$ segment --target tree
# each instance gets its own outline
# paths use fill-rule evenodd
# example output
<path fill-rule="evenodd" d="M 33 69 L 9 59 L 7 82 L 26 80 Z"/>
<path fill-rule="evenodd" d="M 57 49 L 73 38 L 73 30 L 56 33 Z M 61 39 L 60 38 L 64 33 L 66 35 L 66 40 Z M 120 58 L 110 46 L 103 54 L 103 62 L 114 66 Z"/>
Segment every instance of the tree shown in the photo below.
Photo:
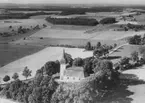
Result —
<path fill-rule="evenodd" d="M 10 78 L 7 74 L 3 79 L 4 82 L 8 82 L 10 79 Z"/>
<path fill-rule="evenodd" d="M 94 72 L 97 73 L 99 71 L 105 71 L 109 73 L 109 71 L 113 69 L 113 63 L 111 61 L 105 60 L 102 60 L 98 61 L 98 62 L 95 68 L 94 67 Z"/>
<path fill-rule="evenodd" d="M 122 65 L 130 64 L 129 63 L 130 58 L 126 57 L 125 57 L 121 58 L 121 59 L 119 63 Z"/>
<path fill-rule="evenodd" d="M 114 45 L 114 48 L 118 47 L 117 46 L 116 42 Z"/>
<path fill-rule="evenodd" d="M 99 49 L 101 46 L 101 42 L 98 42 L 96 46 L 96 49 Z"/>
<path fill-rule="evenodd" d="M 35 88 L 34 88 L 31 95 L 30 94 L 28 99 L 29 103 L 42 103 L 42 96 L 43 98 L 42 93 L 42 88 L 41 87 L 37 87 Z"/>
<path fill-rule="evenodd" d="M 44 71 L 43 69 L 44 74 L 49 75 L 47 76 L 52 76 L 54 74 L 58 73 L 60 70 L 60 63 L 57 61 L 51 61 L 47 62 L 44 66 Z"/>
<path fill-rule="evenodd" d="M 12 77 L 14 80 L 17 80 L 19 77 L 18 73 L 14 73 Z"/>
<path fill-rule="evenodd" d="M 93 51 L 93 55 L 97 57 L 98 58 L 101 56 L 103 56 L 103 48 L 99 48 L 101 49 L 96 49 Z"/>
<path fill-rule="evenodd" d="M 129 44 L 140 45 L 142 40 L 141 36 L 140 35 L 136 35 L 134 36 L 129 38 L 128 40 Z"/>
<path fill-rule="evenodd" d="M 13 26 L 9 26 L 9 29 L 13 28 L 11 27 Z"/>
<path fill-rule="evenodd" d="M 82 58 L 75 58 L 73 62 L 73 66 L 83 66 L 83 62 Z"/>
<path fill-rule="evenodd" d="M 90 42 L 87 42 L 86 46 L 85 47 L 86 50 L 92 50 L 92 47 Z"/>
<path fill-rule="evenodd" d="M 65 57 L 67 62 L 69 65 L 70 66 L 72 66 L 73 60 L 71 55 L 67 53 L 65 53 Z"/>
<path fill-rule="evenodd" d="M 135 51 L 131 53 L 131 59 L 135 62 L 137 62 L 139 59 L 138 52 Z"/>
<path fill-rule="evenodd" d="M 48 26 L 45 24 L 43 24 L 44 29 L 46 27 Z"/>
<path fill-rule="evenodd" d="M 28 77 L 31 76 L 32 71 L 29 70 L 27 66 L 24 68 L 22 75 L 26 78 L 26 81 Z"/>
<path fill-rule="evenodd" d="M 93 66 L 93 62 L 92 58 L 86 58 L 84 61 L 83 59 L 84 63 L 84 71 L 87 76 L 90 76 L 88 75 L 93 74 L 93 68 L 92 64 Z"/>

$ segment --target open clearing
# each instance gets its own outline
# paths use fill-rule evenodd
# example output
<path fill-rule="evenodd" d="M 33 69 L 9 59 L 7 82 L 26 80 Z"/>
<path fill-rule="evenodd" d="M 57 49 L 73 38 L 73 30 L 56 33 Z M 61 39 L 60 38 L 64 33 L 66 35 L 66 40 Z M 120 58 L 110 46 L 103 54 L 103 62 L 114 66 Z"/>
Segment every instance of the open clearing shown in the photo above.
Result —
<path fill-rule="evenodd" d="M 64 48 L 58 47 L 49 47 L 47 48 L 46 48 L 36 53 L 22 58 L 10 63 L 9 64 L 5 66 L 0 68 L 0 77 L 3 78 L 5 74 L 6 75 L 12 76 L 15 72 L 19 73 L 20 77 L 20 79 L 24 79 L 23 75 L 22 77 L 22 72 L 24 68 L 25 67 L 27 66 L 31 71 L 32 69 L 32 76 L 34 76 L 37 70 L 41 68 L 46 62 L 51 61 L 60 60 L 62 55 L 62 52 Z M 72 58 L 76 58 L 79 57 L 84 58 L 92 56 L 94 54 L 90 51 L 85 51 L 84 53 L 84 49 L 72 48 L 65 48 L 66 53 L 68 53 L 72 55 Z"/>

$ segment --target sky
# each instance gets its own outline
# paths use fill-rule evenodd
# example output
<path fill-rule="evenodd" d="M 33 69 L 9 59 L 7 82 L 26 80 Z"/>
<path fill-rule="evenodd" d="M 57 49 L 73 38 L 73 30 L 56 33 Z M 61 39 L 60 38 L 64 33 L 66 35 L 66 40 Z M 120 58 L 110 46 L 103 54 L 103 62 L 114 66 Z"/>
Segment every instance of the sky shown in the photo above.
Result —
<path fill-rule="evenodd" d="M 101 4 L 103 3 L 108 4 L 145 4 L 145 0 L 0 0 L 0 3 L 19 3 L 17 4 L 22 3 L 23 5 L 23 3 L 27 4 L 28 3 L 48 3 L 48 4 L 53 3 L 57 3 L 57 4 L 61 3 L 64 4 L 62 3 L 73 4 L 89 4 L 87 3 L 91 4 L 95 4 L 94 3 L 98 4 L 102 3 Z"/>

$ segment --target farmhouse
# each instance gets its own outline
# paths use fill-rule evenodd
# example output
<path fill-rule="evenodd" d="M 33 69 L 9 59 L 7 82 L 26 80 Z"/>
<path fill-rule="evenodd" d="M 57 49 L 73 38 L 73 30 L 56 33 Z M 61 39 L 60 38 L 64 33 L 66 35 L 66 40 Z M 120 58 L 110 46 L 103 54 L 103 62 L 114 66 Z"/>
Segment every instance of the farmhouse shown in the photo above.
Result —
<path fill-rule="evenodd" d="M 84 70 L 83 67 L 77 67 L 73 66 L 68 68 L 66 68 L 68 64 L 67 65 L 66 55 L 65 57 L 65 52 L 63 49 L 62 59 L 61 57 L 60 64 L 60 77 L 58 81 L 61 82 L 78 82 L 84 79 L 85 78 L 84 74 Z"/>

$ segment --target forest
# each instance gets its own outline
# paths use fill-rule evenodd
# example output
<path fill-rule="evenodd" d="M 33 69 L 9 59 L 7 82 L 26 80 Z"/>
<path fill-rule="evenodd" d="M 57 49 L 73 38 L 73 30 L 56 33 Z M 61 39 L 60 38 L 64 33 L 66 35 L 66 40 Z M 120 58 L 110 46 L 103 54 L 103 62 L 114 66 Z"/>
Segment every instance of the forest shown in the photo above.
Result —
<path fill-rule="evenodd" d="M 95 25 L 99 24 L 97 20 L 95 19 L 81 18 L 57 18 L 47 17 L 46 20 L 51 23 L 53 24 L 57 24 L 70 25 L 79 25 L 92 26 L 97 26 Z"/>
<path fill-rule="evenodd" d="M 40 12 L 36 12 L 34 13 L 12 13 L 8 14 L 0 15 L 0 19 L 27 19 L 31 17 L 31 16 L 44 15 L 59 14 L 57 13 L 52 13 Z"/>

